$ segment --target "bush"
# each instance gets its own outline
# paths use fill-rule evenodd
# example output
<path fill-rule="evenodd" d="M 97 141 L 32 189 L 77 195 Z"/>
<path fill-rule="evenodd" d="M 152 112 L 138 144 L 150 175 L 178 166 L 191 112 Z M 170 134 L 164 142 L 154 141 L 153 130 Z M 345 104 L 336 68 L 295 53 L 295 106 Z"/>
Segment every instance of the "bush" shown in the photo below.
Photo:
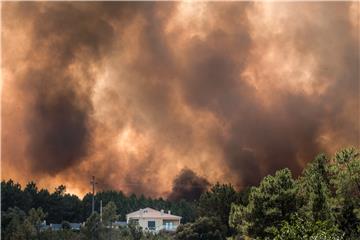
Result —
<path fill-rule="evenodd" d="M 184 225 L 180 225 L 177 229 L 175 236 L 175 240 L 224 240 L 226 235 L 226 226 L 222 225 L 220 219 L 213 217 L 201 217 L 193 223 L 188 223 Z"/>
<path fill-rule="evenodd" d="M 335 225 L 328 221 L 318 221 L 314 223 L 308 219 L 302 218 L 297 215 L 295 215 L 293 219 L 289 222 L 284 222 L 281 229 L 275 232 L 275 240 L 296 240 L 300 239 L 307 240 L 340 240 L 345 239 L 344 234 Z"/>

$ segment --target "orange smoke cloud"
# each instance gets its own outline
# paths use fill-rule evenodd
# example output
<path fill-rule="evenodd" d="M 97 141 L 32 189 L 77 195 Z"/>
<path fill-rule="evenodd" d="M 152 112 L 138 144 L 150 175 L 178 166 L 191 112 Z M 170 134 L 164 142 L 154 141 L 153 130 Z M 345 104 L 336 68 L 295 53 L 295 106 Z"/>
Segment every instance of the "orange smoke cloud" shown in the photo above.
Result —
<path fill-rule="evenodd" d="M 36 180 L 41 186 L 51 188 L 65 183 L 70 191 L 81 195 L 89 191 L 89 176 L 96 175 L 101 189 L 114 189 L 154 196 L 179 196 L 173 192 L 185 185 L 184 194 L 193 195 L 188 183 L 196 183 L 203 189 L 212 181 L 230 182 L 239 187 L 257 183 L 263 176 L 286 166 L 299 173 L 306 162 L 322 151 L 330 152 L 348 145 L 359 145 L 359 38 L 358 3 L 264 3 L 228 2 L 128 3 L 122 2 L 96 3 L 6 2 L 2 8 L 3 100 L 2 105 L 2 179 L 12 178 L 21 182 Z"/>

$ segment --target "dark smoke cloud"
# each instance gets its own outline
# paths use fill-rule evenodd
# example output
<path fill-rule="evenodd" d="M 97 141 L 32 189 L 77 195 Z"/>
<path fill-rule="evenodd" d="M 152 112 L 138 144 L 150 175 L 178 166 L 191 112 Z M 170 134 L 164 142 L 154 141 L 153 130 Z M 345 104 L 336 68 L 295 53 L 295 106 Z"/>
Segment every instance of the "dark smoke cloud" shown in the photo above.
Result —
<path fill-rule="evenodd" d="M 210 184 L 206 179 L 200 176 L 197 176 L 192 170 L 188 169 L 183 169 L 178 176 L 177 175 L 173 182 L 172 192 L 169 194 L 168 199 L 173 201 L 182 200 L 180 199 L 191 200 L 198 200 L 202 193 L 206 191 Z"/>
<path fill-rule="evenodd" d="M 175 200 L 180 198 L 195 199 L 214 181 L 231 182 L 239 187 L 255 184 L 264 176 L 286 166 L 297 173 L 320 151 L 331 152 L 348 145 L 359 145 L 359 60 L 358 7 L 356 3 L 262 3 L 228 2 L 223 3 L 153 2 L 54 3 L 46 2 L 7 2 L 2 5 L 3 30 L 2 39 L 4 77 L 2 107 L 3 120 L 2 153 L 3 178 L 11 177 L 22 181 L 37 180 L 45 186 L 63 183 L 70 185 L 69 189 L 81 194 L 89 190 L 89 178 L 93 175 L 97 176 L 100 189 L 117 189 L 152 196 L 166 195 L 171 191 L 169 198 Z"/>
<path fill-rule="evenodd" d="M 87 155 L 91 136 L 90 121 L 89 117 L 92 113 L 91 95 L 90 93 L 95 81 L 90 69 L 92 64 L 99 63 L 111 44 L 113 36 L 113 30 L 109 23 L 99 18 L 93 18 L 91 12 L 84 11 L 66 3 L 58 5 L 50 3 L 44 6 L 32 3 L 25 3 L 12 6 L 21 14 L 25 15 L 24 21 L 31 21 L 34 30 L 29 38 L 33 49 L 29 52 L 29 57 L 38 60 L 35 64 L 30 63 L 27 70 L 22 79 L 17 79 L 19 86 L 30 94 L 29 115 L 27 121 L 28 135 L 30 139 L 27 147 L 31 161 L 31 167 L 34 172 L 52 174 L 60 172 L 79 163 Z M 83 61 L 78 65 L 79 73 L 83 78 L 82 80 L 73 75 L 72 69 L 77 61 L 80 56 Z M 41 55 L 41 59 L 37 59 L 37 54 Z M 12 3 L 8 6 L 11 10 Z"/>

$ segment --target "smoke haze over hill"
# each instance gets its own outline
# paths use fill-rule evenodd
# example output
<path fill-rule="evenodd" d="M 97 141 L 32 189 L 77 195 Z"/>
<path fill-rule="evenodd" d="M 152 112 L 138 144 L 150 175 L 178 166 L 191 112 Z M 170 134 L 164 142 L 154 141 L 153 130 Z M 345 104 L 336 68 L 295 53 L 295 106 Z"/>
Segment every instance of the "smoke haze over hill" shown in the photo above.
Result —
<path fill-rule="evenodd" d="M 41 186 L 52 187 L 65 183 L 70 191 L 80 194 L 90 191 L 89 178 L 95 174 L 101 189 L 116 189 L 153 196 L 189 197 L 216 181 L 229 182 L 239 187 L 255 184 L 264 176 L 286 166 L 297 173 L 319 152 L 333 152 L 339 148 L 350 145 L 359 146 L 359 20 L 360 8 L 357 2 L 286 3 L 208 2 L 101 2 L 7 2 L 2 4 L 2 178 L 12 178 L 22 182 L 36 180 Z"/>

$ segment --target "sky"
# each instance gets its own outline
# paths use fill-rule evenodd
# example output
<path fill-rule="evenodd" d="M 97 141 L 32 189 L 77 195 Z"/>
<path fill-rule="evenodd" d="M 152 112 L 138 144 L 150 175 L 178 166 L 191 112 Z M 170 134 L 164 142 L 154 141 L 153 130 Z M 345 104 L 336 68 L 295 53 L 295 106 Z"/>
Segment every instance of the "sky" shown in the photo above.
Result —
<path fill-rule="evenodd" d="M 257 184 L 265 176 L 286 167 L 293 171 L 294 177 L 300 174 L 305 165 L 321 152 L 332 154 L 341 148 L 351 146 L 359 147 L 360 126 L 359 71 L 360 2 L 81 2 L 4 2 L 2 6 L 1 37 L 2 67 L 2 94 L 1 179 L 13 179 L 23 184 L 32 180 L 51 190 L 61 184 L 67 185 L 67 191 L 81 196 L 91 190 L 90 179 L 93 174 L 97 179 L 99 189 L 112 189 L 154 197 L 166 197 L 170 199 L 193 198 L 214 182 L 231 183 L 238 189 Z"/>

